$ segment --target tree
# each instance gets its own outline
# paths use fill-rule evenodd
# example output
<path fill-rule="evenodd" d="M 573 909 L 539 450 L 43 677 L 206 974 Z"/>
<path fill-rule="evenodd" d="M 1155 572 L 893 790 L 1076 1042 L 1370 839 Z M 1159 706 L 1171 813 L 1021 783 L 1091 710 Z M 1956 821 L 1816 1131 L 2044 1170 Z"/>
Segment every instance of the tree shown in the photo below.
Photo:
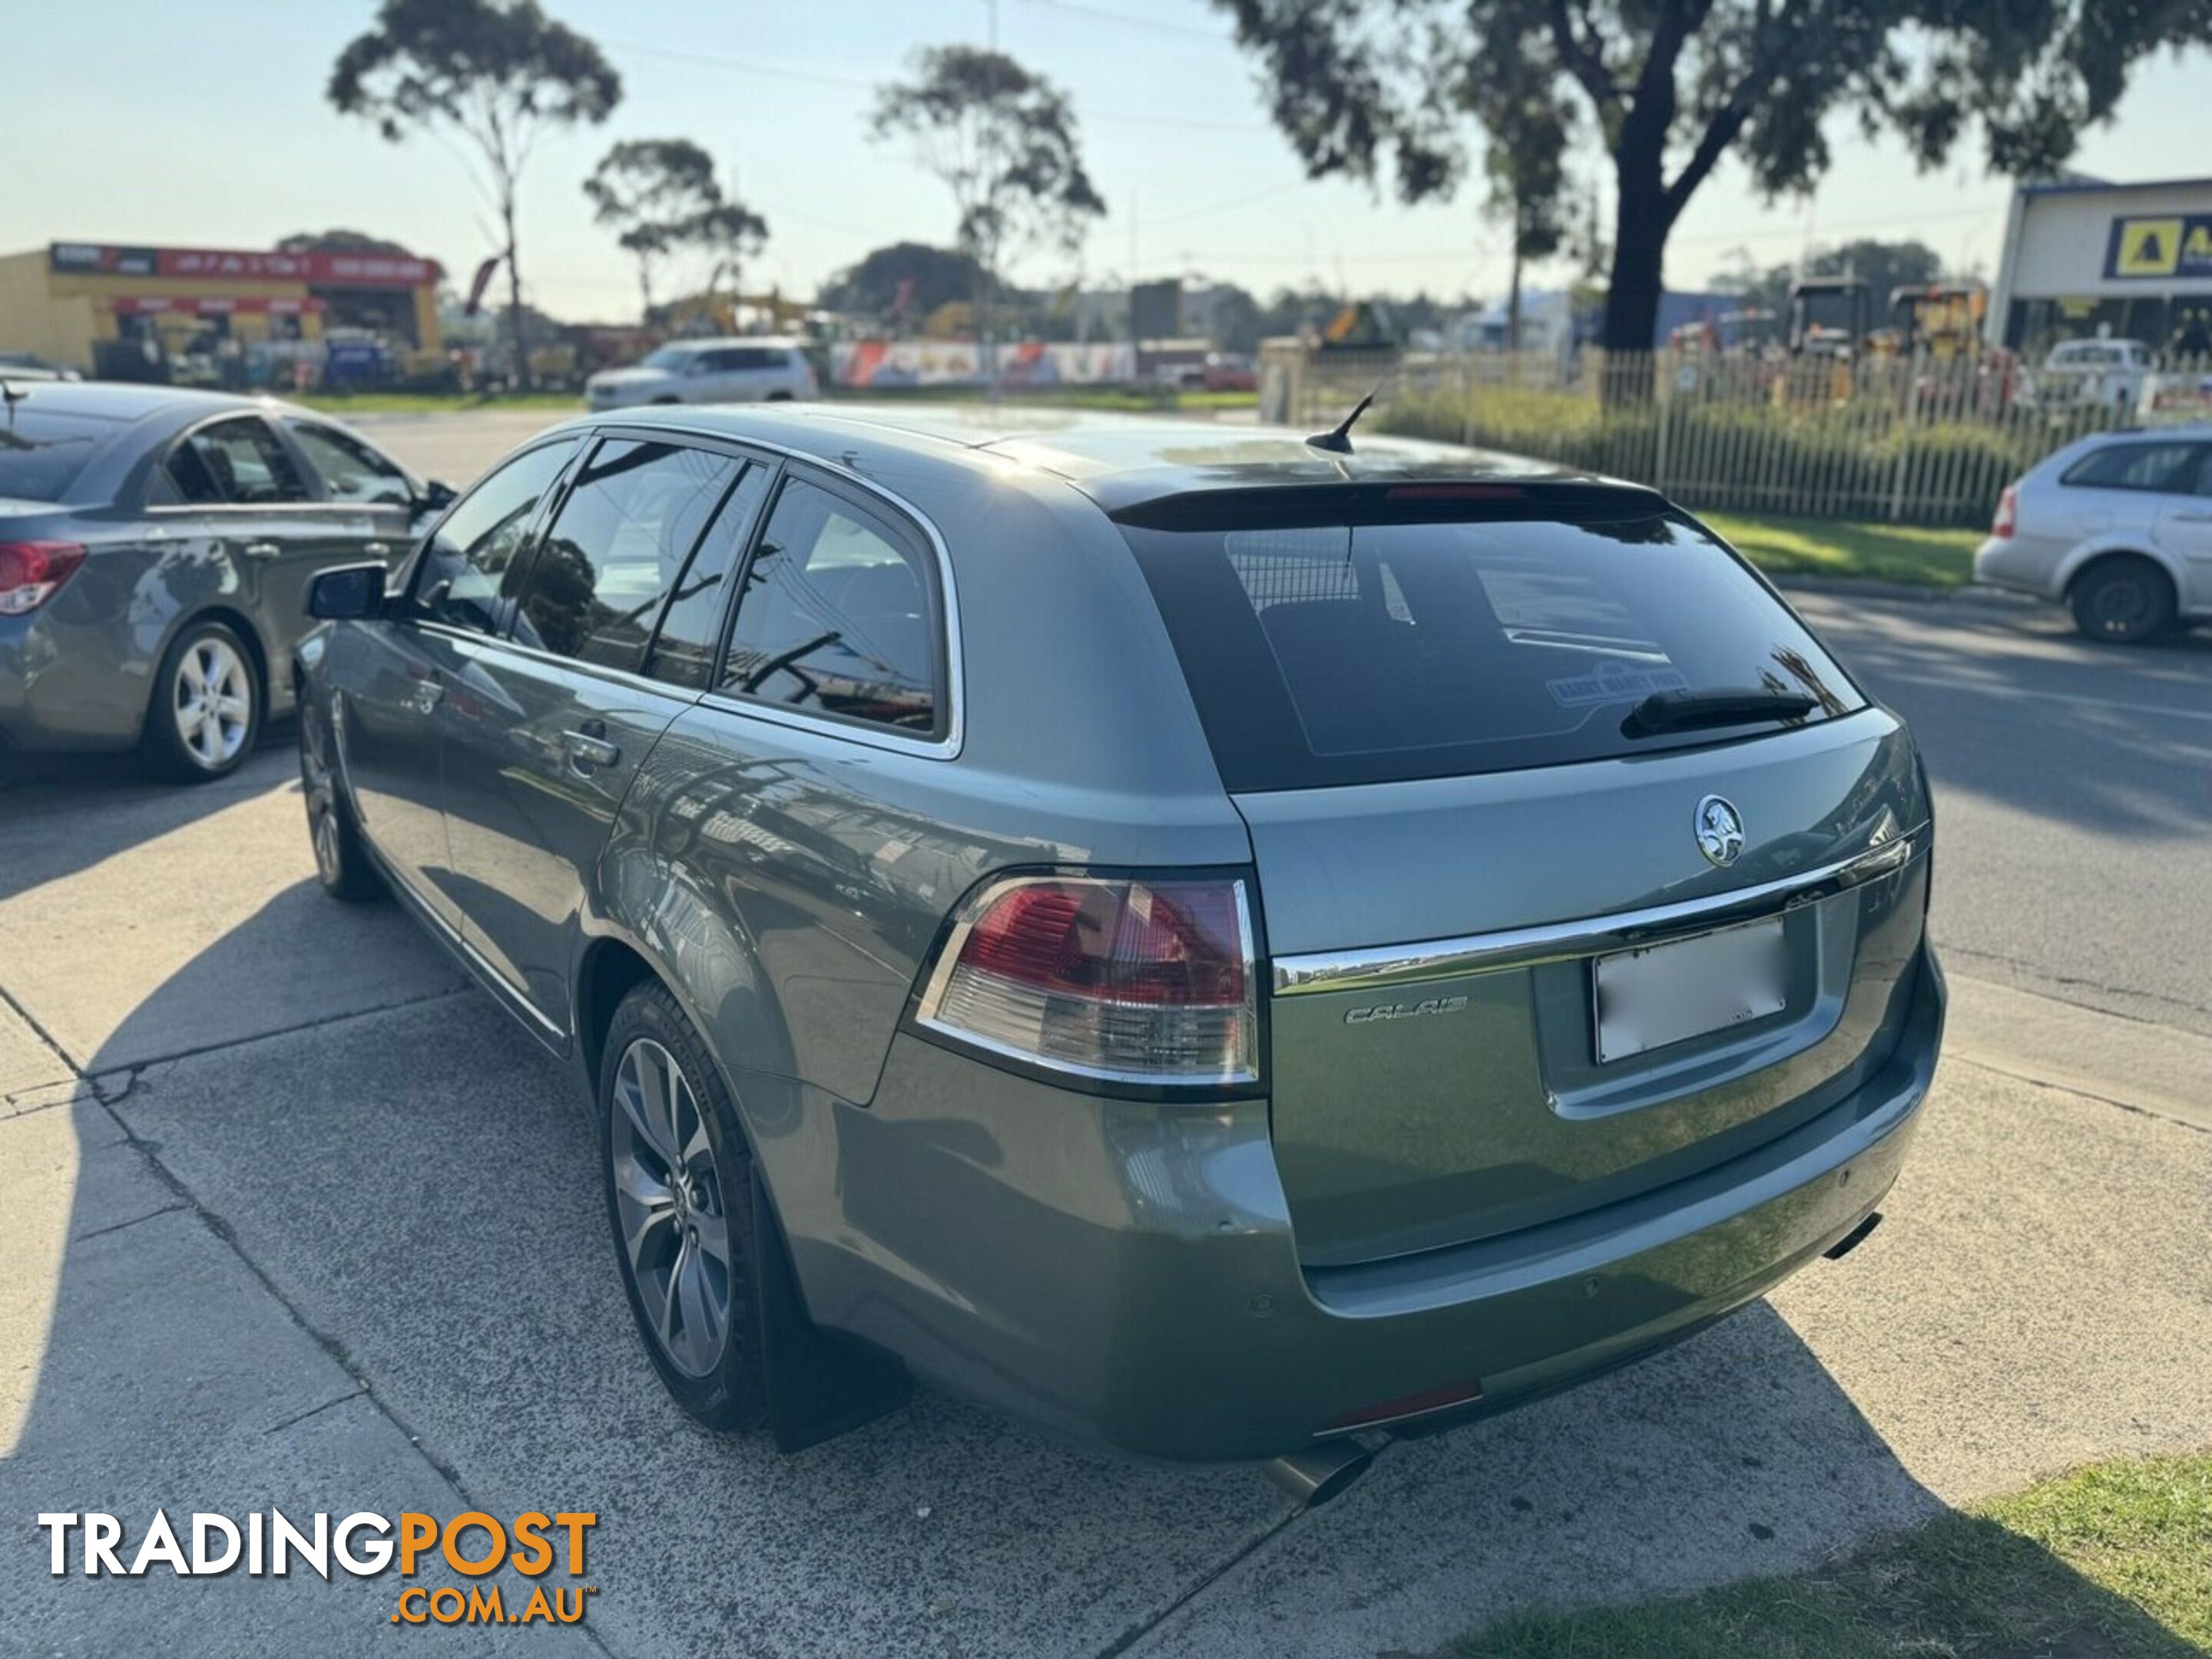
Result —
<path fill-rule="evenodd" d="M 969 252 L 902 241 L 874 249 L 854 264 L 833 275 L 821 288 L 818 302 L 828 309 L 882 319 L 920 319 L 950 301 L 973 299 L 981 280 L 981 265 Z"/>
<path fill-rule="evenodd" d="M 703 148 L 682 138 L 618 142 L 602 157 L 582 186 L 598 222 L 616 230 L 618 245 L 633 257 L 637 266 L 644 319 L 649 321 L 653 307 L 653 275 L 655 264 L 671 252 L 678 240 L 678 228 L 720 198 L 712 159 Z"/>
<path fill-rule="evenodd" d="M 736 200 L 725 198 L 711 204 L 679 228 L 679 241 L 705 254 L 708 263 L 707 286 L 710 295 L 726 281 L 736 300 L 741 300 L 742 263 L 761 249 L 769 234 L 766 221 Z"/>
<path fill-rule="evenodd" d="M 712 293 L 726 273 L 734 283 L 743 259 L 757 251 L 767 234 L 766 221 L 724 192 L 708 151 L 687 139 L 623 141 L 610 149 L 582 186 L 599 222 L 617 229 L 617 241 L 637 262 L 645 319 L 650 321 L 653 307 L 652 276 L 655 263 L 679 249 L 691 248 L 708 256 L 708 292 Z"/>
<path fill-rule="evenodd" d="M 590 40 L 546 17 L 534 0 L 382 0 L 374 26 L 342 49 L 326 88 L 326 98 L 341 112 L 373 120 L 386 140 L 398 143 L 410 131 L 453 131 L 475 145 L 488 174 L 489 199 L 501 219 L 518 381 L 529 384 L 516 220 L 518 185 L 532 149 L 547 128 L 602 123 L 622 97 L 620 76 Z"/>
<path fill-rule="evenodd" d="M 986 376 L 995 379 L 994 305 L 1005 261 L 1027 246 L 1050 242 L 1071 252 L 1079 246 L 1088 222 L 1103 214 L 1106 206 L 1083 167 L 1074 115 L 1059 88 L 1003 53 L 955 45 L 927 49 L 917 56 L 913 80 L 880 87 L 872 122 L 877 137 L 904 137 L 923 166 L 951 189 L 957 213 L 957 244 L 978 264 L 975 306 Z"/>
<path fill-rule="evenodd" d="M 1555 92 L 1551 80 L 1536 64 L 1518 60 L 1467 75 L 1460 84 L 1460 100 L 1475 117 L 1486 135 L 1484 170 L 1487 184 L 1486 207 L 1510 227 L 1510 261 L 1506 343 L 1509 353 L 1520 350 L 1523 265 L 1555 255 L 1568 240 L 1574 204 L 1567 197 L 1567 157 L 1577 131 L 1576 109 Z"/>
<path fill-rule="evenodd" d="M 1370 179 L 1387 165 L 1409 202 L 1449 195 L 1457 176 L 1465 139 L 1453 112 L 1502 106 L 1509 117 L 1486 137 L 1517 147 L 1552 120 L 1550 100 L 1530 105 L 1533 120 L 1511 116 L 1512 100 L 1456 92 L 1526 75 L 1588 111 L 1611 162 L 1617 202 L 1602 343 L 1613 350 L 1646 351 L 1653 345 L 1668 234 L 1723 157 L 1734 152 L 1767 195 L 1810 191 L 1832 161 L 1826 118 L 1849 112 L 1866 132 L 1897 131 L 1923 168 L 1940 164 L 1978 126 L 1992 169 L 2021 177 L 2052 170 L 2071 153 L 2083 128 L 2110 118 L 2135 64 L 2155 50 L 2212 40 L 2212 8 L 2197 0 L 2027 0 L 2006 5 L 1938 0 L 1214 0 L 1233 15 L 1237 40 L 1261 60 L 1274 118 L 1315 177 L 1340 173 Z"/>
<path fill-rule="evenodd" d="M 276 252 L 293 254 L 321 252 L 413 258 L 413 251 L 399 243 L 351 229 L 336 228 L 319 233 L 296 233 L 283 238 L 275 245 Z"/>

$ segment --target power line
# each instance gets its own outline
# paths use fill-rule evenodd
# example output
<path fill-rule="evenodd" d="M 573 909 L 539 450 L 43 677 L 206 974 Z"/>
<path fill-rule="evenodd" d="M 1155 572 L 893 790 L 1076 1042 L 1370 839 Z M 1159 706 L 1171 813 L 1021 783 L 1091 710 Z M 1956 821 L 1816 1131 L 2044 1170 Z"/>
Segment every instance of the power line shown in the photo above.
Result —
<path fill-rule="evenodd" d="M 1218 31 L 1158 18 L 1152 18 L 1072 0 L 1028 0 L 1029 4 L 1155 33 L 1170 33 L 1196 38 L 1217 46 L 1228 46 L 1234 45 L 1230 37 Z"/>
<path fill-rule="evenodd" d="M 615 50 L 690 65 L 781 82 L 793 82 L 874 93 L 880 82 L 786 66 L 768 64 L 632 41 L 610 40 L 604 43 Z M 1115 125 L 1221 131 L 1254 131 L 1266 130 L 1261 124 L 1085 109 L 1080 112 L 1084 118 Z"/>

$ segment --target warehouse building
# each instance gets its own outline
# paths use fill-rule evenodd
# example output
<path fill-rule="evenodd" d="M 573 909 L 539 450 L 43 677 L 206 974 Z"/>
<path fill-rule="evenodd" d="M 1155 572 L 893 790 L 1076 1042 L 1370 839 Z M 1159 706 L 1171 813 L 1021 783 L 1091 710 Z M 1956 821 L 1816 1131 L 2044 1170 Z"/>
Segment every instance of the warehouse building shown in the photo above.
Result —
<path fill-rule="evenodd" d="M 437 262 L 409 255 L 343 252 L 289 252 L 60 242 L 0 258 L 0 350 L 25 352 L 104 378 L 205 380 L 226 385 L 284 380 L 289 360 L 312 356 L 319 366 L 328 341 L 361 342 L 412 357 L 435 357 L 440 350 Z"/>
<path fill-rule="evenodd" d="M 2021 185 L 2014 191 L 1998 276 L 1987 316 L 1988 341 L 2039 359 L 2054 343 L 2068 338 L 2105 337 L 2142 341 L 2155 350 L 2197 355 L 2212 352 L 2212 178 L 2125 184 L 2078 179 Z"/>

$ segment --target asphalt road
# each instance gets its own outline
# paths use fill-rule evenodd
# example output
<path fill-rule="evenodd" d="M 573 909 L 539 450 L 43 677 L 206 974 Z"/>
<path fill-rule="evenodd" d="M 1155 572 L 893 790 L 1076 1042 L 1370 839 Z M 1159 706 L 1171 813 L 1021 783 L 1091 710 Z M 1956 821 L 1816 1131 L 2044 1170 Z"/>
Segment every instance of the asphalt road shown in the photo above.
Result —
<path fill-rule="evenodd" d="M 1508 1611 L 1668 1591 L 1808 1565 L 1856 1540 L 2088 1456 L 2212 1442 L 2212 1267 L 2204 834 L 2212 658 L 2201 645 L 2124 657 L 2074 646 L 2045 616 L 2000 605 L 1903 605 L 1816 595 L 1803 603 L 1853 665 L 1922 731 L 1942 807 L 1937 927 L 1956 976 L 1954 1039 L 1888 1220 L 1864 1247 L 1680 1348 L 1584 1389 L 1438 1440 L 1396 1445 L 1335 1505 L 1299 1516 L 1249 1471 L 1159 1469 L 1063 1448 L 941 1398 L 794 1458 L 695 1429 L 661 1395 L 625 1316 L 600 1211 L 589 1131 L 559 1073 L 396 912 L 335 906 L 315 889 L 289 754 L 279 740 L 233 781 L 201 792 L 153 788 L 115 766 L 74 766 L 0 790 L 0 1645 L 33 1651 L 373 1652 L 396 1640 L 544 1643 L 544 1631 L 405 1637 L 390 1626 L 394 1581 L 55 1581 L 29 1517 L 46 1510 L 112 1510 L 137 1531 L 154 1510 L 595 1510 L 590 1617 L 567 1644 L 613 1654 L 1347 1655 L 1428 1648 Z M 513 434 L 389 422 L 379 434 L 455 481 Z"/>

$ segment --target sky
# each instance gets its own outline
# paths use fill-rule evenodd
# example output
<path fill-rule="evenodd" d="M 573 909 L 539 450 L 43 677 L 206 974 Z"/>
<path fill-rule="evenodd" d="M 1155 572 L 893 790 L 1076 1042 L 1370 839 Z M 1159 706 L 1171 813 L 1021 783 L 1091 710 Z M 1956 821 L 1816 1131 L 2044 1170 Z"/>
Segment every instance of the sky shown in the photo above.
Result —
<path fill-rule="evenodd" d="M 520 261 L 532 301 L 562 319 L 631 319 L 638 306 L 633 267 L 592 218 L 580 184 L 606 147 L 622 138 L 688 137 L 716 155 L 737 195 L 769 222 L 770 242 L 745 281 L 794 295 L 888 241 L 951 240 L 951 198 L 901 147 L 869 137 L 871 91 L 928 45 L 985 41 L 995 19 L 1000 46 L 1071 94 L 1091 174 L 1109 206 L 1077 260 L 1036 257 L 1014 274 L 1029 283 L 1102 285 L 1170 276 L 1231 281 L 1260 293 L 1314 282 L 1363 291 L 1495 298 L 1505 283 L 1504 238 L 1480 213 L 1479 192 L 1409 210 L 1356 182 L 1304 180 L 1218 10 L 1196 0 L 542 0 L 550 13 L 597 40 L 623 76 L 626 97 L 605 125 L 549 136 L 533 155 L 521 188 Z M 0 174 L 0 253 L 61 240 L 256 248 L 295 231 L 343 226 L 397 240 L 464 276 L 497 242 L 460 149 L 423 137 L 393 144 L 323 101 L 331 61 L 374 15 L 374 0 L 6 0 L 0 6 L 0 62 L 9 65 L 11 155 Z M 1746 249 L 1760 266 L 1798 259 L 1810 246 L 1865 235 L 1921 238 L 1960 270 L 1995 274 L 2009 191 L 1967 144 L 1941 173 L 1921 175 L 1894 142 L 1869 143 L 1838 122 L 1835 166 L 1813 200 L 1767 204 L 1730 163 L 1697 195 L 1669 244 L 1669 285 L 1696 288 Z M 2212 57 L 2145 64 L 2111 126 L 2088 134 L 2073 165 L 2098 177 L 2142 180 L 2205 171 Z"/>

